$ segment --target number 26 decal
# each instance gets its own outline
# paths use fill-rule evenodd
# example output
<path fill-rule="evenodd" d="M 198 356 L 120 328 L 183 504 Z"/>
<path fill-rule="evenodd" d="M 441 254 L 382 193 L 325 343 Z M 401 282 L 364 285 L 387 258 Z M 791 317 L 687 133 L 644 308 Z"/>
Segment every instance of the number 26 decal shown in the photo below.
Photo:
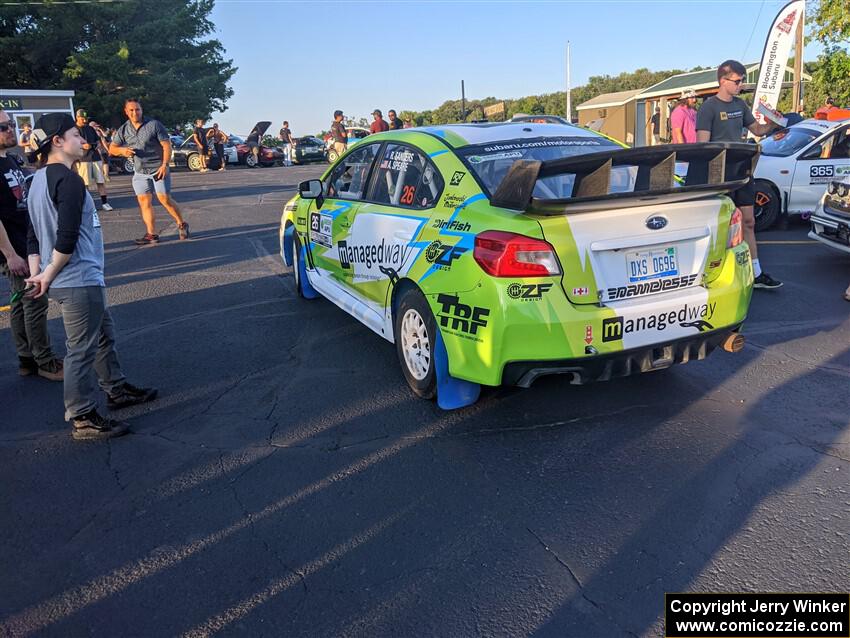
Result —
<path fill-rule="evenodd" d="M 402 194 L 400 199 L 400 203 L 406 205 L 410 205 L 414 203 L 415 186 L 404 185 L 403 188 Z"/>

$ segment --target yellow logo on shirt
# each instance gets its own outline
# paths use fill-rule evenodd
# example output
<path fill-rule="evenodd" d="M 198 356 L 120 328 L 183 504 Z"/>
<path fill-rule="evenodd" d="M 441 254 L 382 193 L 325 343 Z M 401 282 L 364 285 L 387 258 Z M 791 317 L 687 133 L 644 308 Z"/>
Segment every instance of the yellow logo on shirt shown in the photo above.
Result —
<path fill-rule="evenodd" d="M 719 114 L 722 121 L 726 121 L 728 118 L 727 114 L 725 111 L 721 111 Z"/>

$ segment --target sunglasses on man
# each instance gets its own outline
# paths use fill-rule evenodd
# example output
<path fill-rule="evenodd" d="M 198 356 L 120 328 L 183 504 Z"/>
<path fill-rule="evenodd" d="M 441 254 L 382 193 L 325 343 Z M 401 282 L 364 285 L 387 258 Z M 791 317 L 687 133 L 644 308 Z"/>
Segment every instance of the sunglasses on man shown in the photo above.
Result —
<path fill-rule="evenodd" d="M 725 80 L 734 83 L 735 85 L 739 85 L 743 82 L 743 78 L 741 78 L 734 80 L 730 78 L 722 78 Z"/>
<path fill-rule="evenodd" d="M 5 132 L 16 129 L 16 125 L 15 123 L 10 121 L 11 122 L 0 123 L 0 132 Z"/>

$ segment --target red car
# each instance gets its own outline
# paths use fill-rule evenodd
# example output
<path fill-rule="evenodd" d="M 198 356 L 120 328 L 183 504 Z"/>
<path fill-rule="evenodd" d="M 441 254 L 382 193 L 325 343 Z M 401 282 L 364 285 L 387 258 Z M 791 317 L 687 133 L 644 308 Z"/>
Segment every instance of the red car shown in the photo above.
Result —
<path fill-rule="evenodd" d="M 251 145 L 246 141 L 244 142 L 240 140 L 235 145 L 239 163 L 244 164 L 251 168 L 258 165 L 266 167 L 275 165 L 284 161 L 284 153 L 277 148 L 260 145 L 258 155 L 256 158 L 251 151 Z M 253 138 L 261 139 L 271 124 L 269 121 L 261 121 L 255 125 L 248 137 L 249 140 Z"/>

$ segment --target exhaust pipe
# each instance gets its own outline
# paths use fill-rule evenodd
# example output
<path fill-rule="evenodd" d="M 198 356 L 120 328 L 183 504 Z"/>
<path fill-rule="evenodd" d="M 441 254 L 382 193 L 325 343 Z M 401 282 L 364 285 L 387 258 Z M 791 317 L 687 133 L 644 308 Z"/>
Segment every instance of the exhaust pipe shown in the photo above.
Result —
<path fill-rule="evenodd" d="M 732 353 L 740 352 L 744 348 L 745 342 L 744 336 L 738 333 L 731 333 L 724 341 L 721 346 L 723 350 Z"/>

